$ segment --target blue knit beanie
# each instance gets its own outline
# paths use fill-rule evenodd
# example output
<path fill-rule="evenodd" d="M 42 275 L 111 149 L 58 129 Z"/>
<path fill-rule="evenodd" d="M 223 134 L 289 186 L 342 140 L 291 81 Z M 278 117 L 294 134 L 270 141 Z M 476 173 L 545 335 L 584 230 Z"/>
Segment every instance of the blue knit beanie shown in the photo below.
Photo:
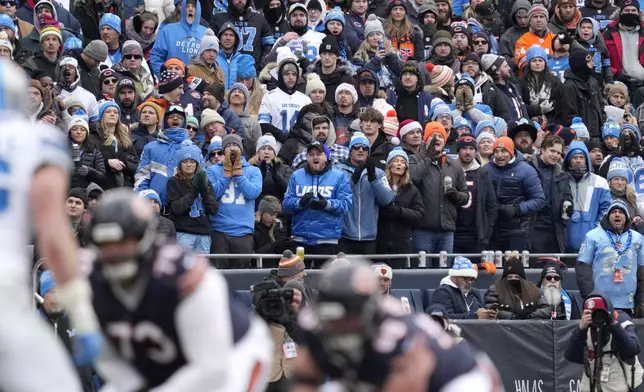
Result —
<path fill-rule="evenodd" d="M 506 131 L 507 129 L 507 124 L 505 120 L 503 118 L 499 117 L 494 117 L 494 123 L 495 135 L 497 138 L 502 136 L 505 130 Z"/>
<path fill-rule="evenodd" d="M 500 137 L 496 135 L 496 130 L 494 122 L 490 120 L 484 120 L 477 123 L 475 131 L 475 137 L 478 137 L 483 130 L 483 129 L 487 128 L 491 128 L 495 134 L 495 136 Z"/>
<path fill-rule="evenodd" d="M 472 128 L 472 124 L 468 120 L 461 116 L 459 116 L 454 119 L 453 125 L 453 129 L 456 129 L 463 127 L 469 128 L 471 134 L 473 130 Z"/>
<path fill-rule="evenodd" d="M 620 136 L 622 131 L 628 130 L 632 131 L 635 134 L 636 138 L 636 142 L 639 146 L 639 143 L 641 139 L 641 134 L 638 126 L 628 123 L 626 123 L 622 125 Z"/>
<path fill-rule="evenodd" d="M 115 107 L 118 111 L 118 115 L 120 119 L 121 110 L 119 106 L 113 101 L 104 101 L 104 102 L 100 104 L 99 108 L 98 117 L 98 121 L 101 121 L 103 117 L 105 110 L 110 107 Z"/>
<path fill-rule="evenodd" d="M 42 273 L 40 277 L 40 294 L 43 298 L 48 292 L 56 287 L 56 283 L 53 274 L 50 270 L 47 270 Z"/>
<path fill-rule="evenodd" d="M 183 141 L 179 151 L 179 164 L 185 160 L 194 160 L 197 164 L 201 163 L 202 159 L 202 155 L 200 150 L 193 142 L 187 143 Z"/>
<path fill-rule="evenodd" d="M 579 117 L 574 117 L 571 124 L 570 128 L 574 130 L 577 137 L 580 138 L 584 138 L 589 139 L 590 135 L 588 130 L 582 119 Z"/>
<path fill-rule="evenodd" d="M 151 189 L 147 189 L 139 192 L 139 196 L 142 198 L 145 198 L 149 200 L 153 200 L 157 202 L 160 205 L 162 205 L 160 198 L 157 192 Z"/>
<path fill-rule="evenodd" d="M 0 14 L 0 27 L 5 27 L 10 29 L 16 32 L 16 26 L 10 16 L 6 14 Z"/>
<path fill-rule="evenodd" d="M 328 11 L 325 17 L 324 21 L 324 25 L 326 28 L 326 24 L 330 21 L 334 21 L 333 20 L 339 21 L 344 27 L 345 23 L 345 19 L 340 7 L 334 7 L 332 10 Z"/>
<path fill-rule="evenodd" d="M 606 178 L 608 182 L 614 177 L 622 177 L 626 179 L 629 184 L 632 180 L 632 173 L 630 169 L 627 165 L 622 158 L 617 157 L 611 160 L 608 173 Z"/>
<path fill-rule="evenodd" d="M 621 130 L 614 116 L 609 116 L 605 123 L 603 125 L 601 129 L 602 139 L 609 137 L 614 137 L 619 138 Z"/>
<path fill-rule="evenodd" d="M 99 26 L 99 31 L 104 26 L 110 27 L 111 28 L 116 31 L 118 35 L 121 35 L 121 21 L 120 17 L 114 14 L 110 13 L 105 13 L 107 14 L 104 14 L 100 21 Z"/>
<path fill-rule="evenodd" d="M 366 146 L 370 152 L 371 148 L 369 140 L 366 137 L 363 132 L 355 132 L 351 138 L 351 140 L 348 147 L 350 152 L 354 146 L 358 144 L 360 144 Z"/>
<path fill-rule="evenodd" d="M 547 54 L 543 48 L 537 45 L 534 45 L 528 49 L 526 56 L 526 64 L 530 65 L 529 64 L 532 60 L 536 58 L 542 58 L 546 63 L 548 58 Z"/>
<path fill-rule="evenodd" d="M 407 153 L 400 147 L 395 147 L 388 155 L 386 162 L 387 166 L 389 164 L 391 160 L 398 156 L 403 157 L 408 164 L 409 160 Z"/>
<path fill-rule="evenodd" d="M 257 75 L 255 67 L 255 61 L 253 57 L 247 54 L 243 54 L 238 57 L 237 63 L 237 78 L 240 79 L 251 78 L 255 78 Z"/>

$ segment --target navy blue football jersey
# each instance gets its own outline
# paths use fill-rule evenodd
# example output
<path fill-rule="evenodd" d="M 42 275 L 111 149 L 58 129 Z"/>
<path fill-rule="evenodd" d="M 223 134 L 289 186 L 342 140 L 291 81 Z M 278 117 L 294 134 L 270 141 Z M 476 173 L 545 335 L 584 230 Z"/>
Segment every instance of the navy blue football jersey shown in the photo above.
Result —
<path fill-rule="evenodd" d="M 121 290 L 117 289 L 107 281 L 96 265 L 90 276 L 93 293 L 93 304 L 104 335 L 115 348 L 123 359 L 127 361 L 147 380 L 149 388 L 160 385 L 186 363 L 175 325 L 175 312 L 181 300 L 179 289 L 179 279 L 196 261 L 195 256 L 189 255 L 177 245 L 156 246 L 144 255 L 140 273 L 149 278 L 143 283 L 138 293 L 126 294 Z"/>
<path fill-rule="evenodd" d="M 304 340 L 302 345 L 307 347 L 321 372 L 329 376 L 331 380 L 344 381 L 360 385 L 363 389 L 369 386 L 375 391 L 383 387 L 390 374 L 392 360 L 411 349 L 413 342 L 420 334 L 426 336 L 426 345 L 433 353 L 437 361 L 435 370 L 431 376 L 429 391 L 439 391 L 451 381 L 477 367 L 475 356 L 470 347 L 465 343 L 456 344 L 455 340 L 444 332 L 440 326 L 424 314 L 403 314 L 382 309 L 374 322 L 374 331 L 373 338 L 365 341 L 362 350 L 362 359 L 358 364 L 351 366 L 340 366 L 333 362 L 325 349 L 326 339 L 320 335 L 316 318 L 311 308 L 302 310 L 300 319 Z"/>

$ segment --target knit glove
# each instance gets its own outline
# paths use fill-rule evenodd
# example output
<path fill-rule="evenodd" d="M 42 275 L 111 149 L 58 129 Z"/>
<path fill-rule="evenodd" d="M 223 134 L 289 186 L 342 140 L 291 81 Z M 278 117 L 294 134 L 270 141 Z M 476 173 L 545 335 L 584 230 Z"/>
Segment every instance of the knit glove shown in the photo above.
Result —
<path fill-rule="evenodd" d="M 458 202 L 458 195 L 459 197 L 458 191 L 454 188 L 453 187 L 446 190 L 445 191 L 445 195 L 452 203 L 457 204 Z"/>
<path fill-rule="evenodd" d="M 361 174 L 365 167 L 365 165 L 361 164 L 361 165 L 356 167 L 351 177 L 352 182 L 356 185 L 359 181 L 361 176 Z"/>
<path fill-rule="evenodd" d="M 224 170 L 224 176 L 227 177 L 232 177 L 233 175 L 233 164 L 231 158 L 231 152 L 230 150 L 225 153 L 225 154 L 223 166 Z"/>
<path fill-rule="evenodd" d="M 467 89 L 464 85 L 463 87 L 459 87 L 455 92 L 455 100 L 454 102 L 456 109 L 462 111 L 460 112 L 464 112 L 466 111 L 465 106 L 466 106 L 465 95 L 465 90 Z"/>
<path fill-rule="evenodd" d="M 372 160 L 368 158 L 367 159 L 365 165 L 365 166 L 367 170 L 367 177 L 369 182 L 370 182 L 376 179 L 376 169 L 374 164 Z"/>
<path fill-rule="evenodd" d="M 243 175 L 242 168 L 242 163 L 241 158 L 239 154 L 236 150 L 232 150 L 234 151 L 231 151 L 231 161 L 233 166 L 232 169 L 233 170 L 232 174 L 234 177 Z"/>
<path fill-rule="evenodd" d="M 304 208 L 308 206 L 311 200 L 314 196 L 315 195 L 311 192 L 307 192 L 309 193 L 304 194 L 298 203 L 301 208 Z"/>
<path fill-rule="evenodd" d="M 83 165 L 81 166 L 79 166 L 76 171 L 76 174 L 83 177 L 87 176 L 89 172 L 89 168 L 87 166 Z"/>
<path fill-rule="evenodd" d="M 322 210 L 326 208 L 328 203 L 323 196 L 319 193 L 317 194 L 318 198 L 316 199 L 312 199 L 309 203 L 309 207 L 314 210 Z"/>
<path fill-rule="evenodd" d="M 473 108 L 474 108 L 474 95 L 472 90 L 466 86 L 464 86 L 461 88 L 463 91 L 463 103 L 464 107 L 463 112 L 466 112 Z"/>
<path fill-rule="evenodd" d="M 503 205 L 499 206 L 499 216 L 506 219 L 512 219 L 519 215 L 520 209 L 517 205 Z"/>
<path fill-rule="evenodd" d="M 203 194 L 203 193 L 207 192 L 208 188 L 207 183 L 207 176 L 205 171 L 201 170 L 198 170 L 194 175 L 192 180 L 192 184 L 199 192 Z"/>

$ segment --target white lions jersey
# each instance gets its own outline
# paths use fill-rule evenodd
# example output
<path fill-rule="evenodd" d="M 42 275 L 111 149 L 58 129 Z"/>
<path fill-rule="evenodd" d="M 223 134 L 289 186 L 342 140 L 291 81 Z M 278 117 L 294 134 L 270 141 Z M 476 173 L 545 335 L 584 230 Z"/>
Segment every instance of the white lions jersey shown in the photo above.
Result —
<path fill-rule="evenodd" d="M 319 58 L 319 47 L 322 41 L 326 35 L 322 33 L 311 30 L 308 30 L 305 34 L 297 39 L 293 39 L 286 44 L 297 57 L 297 51 L 301 51 L 308 60 L 313 61 Z"/>
<path fill-rule="evenodd" d="M 269 123 L 282 131 L 285 135 L 295 123 L 301 109 L 305 106 L 312 103 L 311 99 L 306 95 L 298 91 L 291 95 L 288 94 L 279 88 L 275 88 L 263 96 L 258 116 L 258 123 Z"/>
<path fill-rule="evenodd" d="M 27 120 L 3 120 L 0 124 L 0 278 L 5 279 L 19 279 L 24 282 L 31 264 L 26 255 L 26 247 L 31 244 L 31 231 L 30 202 L 31 180 L 36 170 L 45 165 L 54 165 L 68 169 L 71 164 L 68 147 L 62 132 L 50 126 L 39 124 L 33 124 Z"/>

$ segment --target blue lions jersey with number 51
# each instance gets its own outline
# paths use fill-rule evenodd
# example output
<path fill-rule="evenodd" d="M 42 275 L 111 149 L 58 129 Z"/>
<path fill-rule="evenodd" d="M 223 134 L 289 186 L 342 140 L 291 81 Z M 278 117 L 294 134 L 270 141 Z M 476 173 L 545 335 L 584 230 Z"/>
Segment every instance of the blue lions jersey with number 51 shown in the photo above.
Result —
<path fill-rule="evenodd" d="M 212 230 L 235 237 L 239 237 L 254 233 L 254 215 L 255 199 L 261 194 L 263 179 L 259 168 L 251 165 L 242 157 L 242 176 L 224 177 L 223 162 L 206 168 L 208 178 L 212 184 L 212 191 L 218 203 L 218 214 L 209 216 Z"/>

